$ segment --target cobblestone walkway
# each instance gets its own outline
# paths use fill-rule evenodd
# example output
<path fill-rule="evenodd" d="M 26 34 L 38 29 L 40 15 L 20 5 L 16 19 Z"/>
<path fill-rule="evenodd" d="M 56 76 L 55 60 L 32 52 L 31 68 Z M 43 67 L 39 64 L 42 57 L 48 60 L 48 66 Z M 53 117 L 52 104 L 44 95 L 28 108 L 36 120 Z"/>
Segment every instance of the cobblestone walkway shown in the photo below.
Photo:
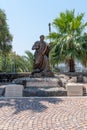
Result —
<path fill-rule="evenodd" d="M 0 130 L 87 130 L 87 97 L 72 97 L 50 98 L 37 98 L 33 97 L 35 98 L 0 98 Z"/>

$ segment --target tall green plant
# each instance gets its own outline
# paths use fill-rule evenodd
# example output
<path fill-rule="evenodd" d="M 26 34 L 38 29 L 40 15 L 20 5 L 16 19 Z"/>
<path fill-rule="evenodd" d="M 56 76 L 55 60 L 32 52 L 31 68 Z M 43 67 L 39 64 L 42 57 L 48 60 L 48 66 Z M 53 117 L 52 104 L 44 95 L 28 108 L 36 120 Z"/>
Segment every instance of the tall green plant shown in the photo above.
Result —
<path fill-rule="evenodd" d="M 6 62 L 6 58 L 9 53 L 10 52 L 12 47 L 11 43 L 12 39 L 12 35 L 10 33 L 9 28 L 7 22 L 7 18 L 5 12 L 5 11 L 0 9 L 0 54 L 2 54 L 3 58 L 3 60 L 2 71 L 6 71 L 6 65 L 7 67 Z"/>
<path fill-rule="evenodd" d="M 26 55 L 24 57 L 26 63 L 27 71 L 32 72 L 33 69 L 34 57 L 33 53 L 27 50 L 25 52 Z"/>
<path fill-rule="evenodd" d="M 80 37 L 84 35 L 83 33 L 86 26 L 87 26 L 87 22 L 85 23 L 83 23 L 83 21 L 84 13 L 78 14 L 76 17 L 75 12 L 75 10 L 70 10 L 72 11 L 66 10 L 66 12 L 61 12 L 58 17 L 54 19 L 53 23 L 52 23 L 56 30 L 56 32 L 51 32 L 49 36 L 47 37 L 50 38 L 51 38 L 52 44 L 51 42 L 52 47 L 51 54 L 51 62 L 52 60 L 54 64 L 62 62 L 67 62 L 69 66 L 69 70 L 70 72 L 74 72 L 75 70 L 75 59 L 81 59 L 78 57 L 82 56 L 82 47 L 81 49 L 82 45 L 82 40 L 78 40 Z"/>

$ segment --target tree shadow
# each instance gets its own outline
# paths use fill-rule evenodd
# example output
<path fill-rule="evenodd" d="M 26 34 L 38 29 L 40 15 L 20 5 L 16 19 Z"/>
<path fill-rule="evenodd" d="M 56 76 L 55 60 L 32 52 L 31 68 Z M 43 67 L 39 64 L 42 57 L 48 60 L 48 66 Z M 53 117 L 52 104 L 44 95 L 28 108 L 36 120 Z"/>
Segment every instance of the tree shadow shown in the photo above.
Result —
<path fill-rule="evenodd" d="M 36 113 L 42 112 L 50 107 L 49 104 L 52 105 L 59 104 L 57 103 L 64 101 L 60 98 L 55 98 L 51 97 L 53 98 L 49 97 L 45 98 L 39 97 L 41 98 L 34 97 L 31 97 L 27 98 L 1 98 L 0 101 L 0 108 L 2 108 L 6 106 L 7 108 L 8 106 L 8 110 L 10 106 L 11 107 L 15 108 L 15 112 L 14 110 L 13 114 L 17 114 L 23 111 L 30 110 L 33 112 L 38 112 Z"/>

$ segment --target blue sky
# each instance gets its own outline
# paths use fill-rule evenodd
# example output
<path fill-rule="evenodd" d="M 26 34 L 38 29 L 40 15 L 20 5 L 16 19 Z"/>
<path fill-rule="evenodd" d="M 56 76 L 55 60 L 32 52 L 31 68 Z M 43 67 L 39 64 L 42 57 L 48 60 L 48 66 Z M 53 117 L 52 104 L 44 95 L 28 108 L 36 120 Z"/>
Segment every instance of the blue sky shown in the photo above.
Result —
<path fill-rule="evenodd" d="M 32 51 L 31 49 L 34 42 L 40 39 L 39 38 L 39 37 L 41 34 L 48 35 L 49 31 L 48 28 L 48 24 L 49 22 L 52 23 L 54 18 L 58 17 L 60 12 L 64 12 L 66 9 L 70 10 L 75 9 L 76 14 L 81 13 L 85 13 L 84 20 L 85 23 L 87 20 L 87 1 L 85 0 L 0 0 L 0 8 L 4 10 L 7 16 L 7 22 L 9 26 L 11 34 L 13 35 L 13 40 L 12 44 L 13 46 L 13 51 L 20 55 L 24 55 L 26 50 Z M 53 26 L 52 29 L 54 29 Z M 48 40 L 47 42 L 49 42 Z"/>

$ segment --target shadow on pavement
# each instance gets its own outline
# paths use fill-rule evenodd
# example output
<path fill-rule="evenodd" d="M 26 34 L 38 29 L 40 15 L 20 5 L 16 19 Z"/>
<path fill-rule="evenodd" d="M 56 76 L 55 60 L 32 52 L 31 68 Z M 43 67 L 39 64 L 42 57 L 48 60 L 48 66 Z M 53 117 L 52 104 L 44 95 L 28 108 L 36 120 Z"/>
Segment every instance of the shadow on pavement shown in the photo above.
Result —
<path fill-rule="evenodd" d="M 39 112 L 37 113 L 42 112 L 45 110 L 50 106 L 48 105 L 52 105 L 59 104 L 57 103 L 64 101 L 60 98 L 50 98 L 52 97 L 46 98 L 41 98 L 43 97 L 39 98 L 31 97 L 33 98 L 1 98 L 0 101 L 0 108 L 7 107 L 8 107 L 9 110 L 9 107 L 15 109 L 15 112 L 14 110 L 13 114 L 17 114 L 23 111 L 30 110 L 34 112 Z"/>

